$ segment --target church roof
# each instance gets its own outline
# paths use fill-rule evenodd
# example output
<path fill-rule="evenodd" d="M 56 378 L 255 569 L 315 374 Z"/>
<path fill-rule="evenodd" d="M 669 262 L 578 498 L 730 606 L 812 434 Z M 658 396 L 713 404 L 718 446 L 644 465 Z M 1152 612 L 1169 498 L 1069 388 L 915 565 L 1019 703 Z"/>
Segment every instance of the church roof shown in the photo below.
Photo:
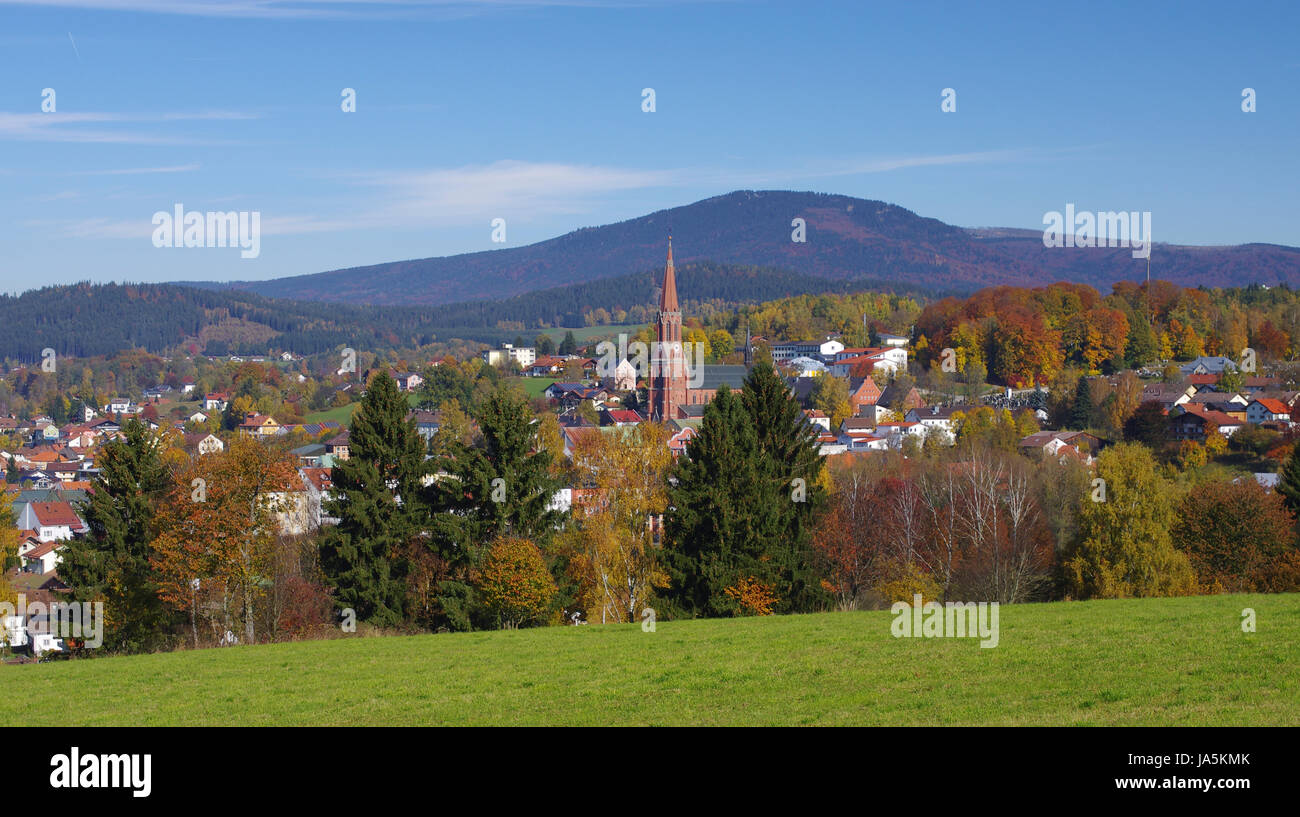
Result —
<path fill-rule="evenodd" d="M 707 364 L 703 366 L 702 381 L 698 387 L 691 387 L 707 390 L 716 390 L 723 384 L 728 385 L 731 390 L 736 391 L 742 388 L 747 372 L 746 367 L 742 365 L 719 365 Z"/>

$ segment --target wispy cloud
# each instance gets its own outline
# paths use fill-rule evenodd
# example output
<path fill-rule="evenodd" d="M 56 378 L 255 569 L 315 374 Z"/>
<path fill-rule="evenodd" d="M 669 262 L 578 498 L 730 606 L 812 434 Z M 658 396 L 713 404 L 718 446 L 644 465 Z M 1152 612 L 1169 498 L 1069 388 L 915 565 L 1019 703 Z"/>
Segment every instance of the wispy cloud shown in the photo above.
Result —
<path fill-rule="evenodd" d="M 0 111 L 0 139 L 23 141 L 134 144 L 217 144 L 212 141 L 131 130 L 119 130 L 114 126 L 195 121 L 256 119 L 258 115 L 231 111 L 175 112 L 155 114 L 97 112 L 79 112 L 25 113 Z"/>
<path fill-rule="evenodd" d="M 264 235 L 286 235 L 355 230 L 404 230 L 422 227 L 468 225 L 486 218 L 524 214 L 568 215 L 601 211 L 613 195 L 634 191 L 705 186 L 720 191 L 756 186 L 794 184 L 801 181 L 947 165 L 1020 160 L 1030 155 L 1030 151 L 1006 150 L 973 153 L 828 160 L 801 168 L 777 168 L 764 172 L 738 172 L 715 168 L 648 169 L 511 160 L 462 167 L 344 174 L 330 176 L 349 189 L 340 199 L 339 215 L 323 213 L 275 213 L 251 196 L 241 197 L 242 208 L 258 210 L 261 214 Z M 151 213 L 126 221 L 99 218 L 60 223 L 61 232 L 77 238 L 137 238 L 151 234 Z M 129 171 L 97 171 L 104 174 L 139 172 L 179 172 L 192 166 L 145 168 Z M 157 208 L 171 212 L 172 202 L 162 202 Z M 207 206 L 216 209 L 218 199 L 211 199 Z"/>
<path fill-rule="evenodd" d="M 174 173 L 187 172 L 200 169 L 201 165 L 197 163 L 192 164 L 157 167 L 138 168 L 82 171 L 73 173 L 71 175 L 106 176 Z"/>

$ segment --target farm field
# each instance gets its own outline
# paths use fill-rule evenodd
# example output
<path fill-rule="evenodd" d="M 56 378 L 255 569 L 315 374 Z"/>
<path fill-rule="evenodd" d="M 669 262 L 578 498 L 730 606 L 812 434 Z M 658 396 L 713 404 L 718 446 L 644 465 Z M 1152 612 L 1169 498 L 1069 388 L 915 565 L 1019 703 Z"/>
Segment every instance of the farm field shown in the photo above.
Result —
<path fill-rule="evenodd" d="M 329 421 L 337 422 L 346 427 L 350 424 L 353 413 L 360 404 L 360 401 L 354 401 L 343 406 L 330 408 L 324 411 L 309 414 L 304 417 L 304 421 L 308 423 L 317 423 Z M 414 408 L 418 403 L 418 394 L 411 393 L 407 395 L 408 403 Z"/>
<path fill-rule="evenodd" d="M 304 642 L 0 667 L 0 681 L 10 693 L 0 700 L 0 720 L 13 723 L 30 714 L 31 701 L 42 701 L 42 722 L 51 725 L 531 725 L 535 724 L 746 725 L 1300 725 L 1300 594 L 1079 602 L 1002 606 L 999 646 L 983 650 L 976 639 L 893 638 L 889 611 L 716 620 L 660 621 L 652 634 L 633 624 Z M 1242 609 L 1257 613 L 1257 633 L 1242 632 Z"/>
<path fill-rule="evenodd" d="M 627 333 L 630 337 L 646 326 L 646 324 L 612 324 L 573 328 L 560 327 L 539 330 L 537 334 L 548 336 L 557 343 L 561 342 L 568 332 L 572 332 L 576 341 L 580 344 L 588 343 L 593 339 L 616 339 L 620 333 Z"/>

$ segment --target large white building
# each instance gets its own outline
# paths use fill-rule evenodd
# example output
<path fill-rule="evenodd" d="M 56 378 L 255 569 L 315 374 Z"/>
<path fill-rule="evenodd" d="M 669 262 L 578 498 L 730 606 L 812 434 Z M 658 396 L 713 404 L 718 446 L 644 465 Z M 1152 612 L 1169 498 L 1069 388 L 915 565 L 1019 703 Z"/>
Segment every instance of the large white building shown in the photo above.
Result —
<path fill-rule="evenodd" d="M 509 361 L 515 361 L 521 367 L 529 367 L 536 361 L 536 352 L 534 347 L 515 347 L 508 343 L 502 345 L 501 349 L 490 349 L 482 352 L 482 359 L 489 365 L 496 366 L 501 365 Z"/>
<path fill-rule="evenodd" d="M 773 363 L 782 363 L 800 357 L 808 357 L 823 361 L 832 360 L 836 354 L 844 349 L 844 345 L 839 340 L 828 339 L 820 341 L 804 340 L 776 344 L 771 347 Z"/>

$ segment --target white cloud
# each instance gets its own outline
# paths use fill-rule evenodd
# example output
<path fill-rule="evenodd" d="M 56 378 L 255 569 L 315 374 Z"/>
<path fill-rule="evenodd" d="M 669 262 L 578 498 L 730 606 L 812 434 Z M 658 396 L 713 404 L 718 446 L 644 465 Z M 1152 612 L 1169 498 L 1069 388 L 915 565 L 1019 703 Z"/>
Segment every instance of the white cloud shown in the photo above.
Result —
<path fill-rule="evenodd" d="M 261 212 L 263 235 L 287 235 L 356 230 L 393 230 L 470 225 L 495 217 L 518 218 L 523 214 L 566 215 L 603 212 L 610 195 L 633 191 L 687 187 L 707 187 L 722 191 L 748 187 L 798 183 L 802 180 L 887 172 L 917 167 L 1015 160 L 1029 154 L 1023 151 L 990 151 L 973 153 L 867 159 L 856 158 L 829 160 L 804 168 L 780 168 L 767 172 L 736 172 L 718 169 L 644 169 L 512 160 L 463 167 L 349 174 L 335 177 L 343 186 L 379 191 L 370 197 L 350 189 L 339 194 L 345 216 L 305 213 L 278 213 L 256 204 L 255 197 L 243 196 L 240 208 Z M 59 223 L 64 234 L 79 238 L 138 238 L 152 233 L 149 216 L 125 221 L 99 218 Z M 192 166 L 149 168 L 102 173 L 180 172 Z M 207 202 L 215 210 L 218 198 Z M 161 206 L 170 213 L 170 201 Z"/>
<path fill-rule="evenodd" d="M 187 172 L 200 169 L 201 165 L 194 163 L 193 164 L 170 166 L 139 168 L 83 171 L 71 175 L 107 176 L 124 175 L 174 173 Z"/>
<path fill-rule="evenodd" d="M 196 142 L 192 139 L 126 130 L 103 129 L 107 125 L 195 121 L 256 119 L 256 115 L 236 112 L 216 111 L 187 113 L 135 114 L 102 112 L 34 113 L 0 112 L 0 138 L 19 141 L 140 144 L 191 144 Z M 87 125 L 102 127 L 83 128 Z"/>

